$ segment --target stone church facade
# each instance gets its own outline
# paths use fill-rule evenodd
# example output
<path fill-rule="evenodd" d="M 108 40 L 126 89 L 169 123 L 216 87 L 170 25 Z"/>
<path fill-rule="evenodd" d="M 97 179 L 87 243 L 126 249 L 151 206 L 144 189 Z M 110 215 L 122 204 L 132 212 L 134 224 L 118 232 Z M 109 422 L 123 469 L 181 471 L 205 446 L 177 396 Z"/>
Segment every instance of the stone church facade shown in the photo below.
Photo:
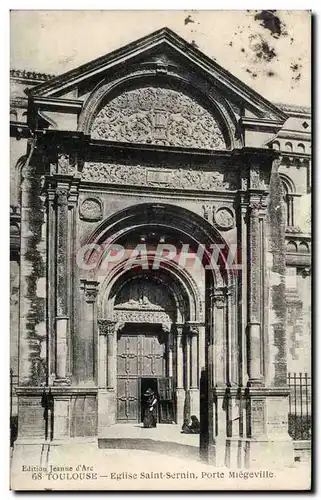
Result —
<path fill-rule="evenodd" d="M 281 445 L 287 461 L 291 461 L 291 443 L 287 428 L 288 400 L 287 371 L 310 371 L 310 260 L 311 248 L 309 219 L 311 170 L 310 113 L 308 109 L 271 103 L 171 31 L 167 27 L 85 65 L 56 77 L 23 71 L 11 70 L 11 190 L 10 213 L 11 260 L 11 367 L 13 375 L 13 415 L 18 417 L 18 430 L 15 447 L 52 441 L 58 443 L 101 438 L 115 423 L 134 424 L 142 420 L 141 396 L 148 387 L 155 388 L 159 396 L 158 419 L 165 424 L 181 423 L 193 413 L 201 417 L 201 445 L 209 456 L 218 442 L 247 443 L 253 460 L 267 442 L 275 458 Z M 215 249 L 221 250 L 213 266 Z"/>

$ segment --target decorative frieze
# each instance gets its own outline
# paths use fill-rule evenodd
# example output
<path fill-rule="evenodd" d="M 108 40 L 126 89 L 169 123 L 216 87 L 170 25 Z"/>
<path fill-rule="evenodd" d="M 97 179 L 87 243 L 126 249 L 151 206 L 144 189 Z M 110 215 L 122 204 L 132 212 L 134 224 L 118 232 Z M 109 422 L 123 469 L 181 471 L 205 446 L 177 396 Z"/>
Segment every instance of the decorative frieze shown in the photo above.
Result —
<path fill-rule="evenodd" d="M 114 335 L 116 331 L 116 322 L 114 321 L 107 320 L 103 319 L 99 319 L 98 322 L 99 330 L 101 334 L 108 335 Z"/>
<path fill-rule="evenodd" d="M 133 310 L 114 310 L 114 320 L 118 322 L 124 322 L 147 323 L 151 323 L 170 324 L 172 323 L 172 319 L 169 314 L 163 311 Z"/>
<path fill-rule="evenodd" d="M 101 182 L 111 184 L 133 185 L 175 189 L 182 189 L 208 191 L 224 191 L 236 189 L 236 179 L 233 172 L 227 172 L 217 169 L 213 171 L 198 170 L 190 168 L 183 168 L 179 167 L 175 169 L 163 168 L 154 169 L 145 165 L 133 165 L 89 162 L 91 163 L 85 163 L 82 173 L 82 181 Z"/>

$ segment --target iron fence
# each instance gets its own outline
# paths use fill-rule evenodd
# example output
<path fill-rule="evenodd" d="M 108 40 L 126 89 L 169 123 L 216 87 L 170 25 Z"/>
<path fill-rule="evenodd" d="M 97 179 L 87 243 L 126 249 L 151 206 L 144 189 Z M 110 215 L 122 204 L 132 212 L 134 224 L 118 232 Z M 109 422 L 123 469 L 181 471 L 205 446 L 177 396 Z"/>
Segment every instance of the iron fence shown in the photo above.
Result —
<path fill-rule="evenodd" d="M 306 373 L 288 373 L 288 384 L 290 389 L 289 402 L 288 429 L 289 435 L 295 440 L 311 440 L 311 427 L 312 423 L 311 412 L 311 377 Z"/>

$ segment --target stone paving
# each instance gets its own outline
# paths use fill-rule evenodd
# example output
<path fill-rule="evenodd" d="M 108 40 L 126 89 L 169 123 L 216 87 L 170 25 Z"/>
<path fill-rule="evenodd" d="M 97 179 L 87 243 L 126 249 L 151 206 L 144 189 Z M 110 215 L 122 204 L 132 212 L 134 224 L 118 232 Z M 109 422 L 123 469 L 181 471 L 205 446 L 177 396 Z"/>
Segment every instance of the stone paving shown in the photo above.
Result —
<path fill-rule="evenodd" d="M 309 485 L 310 464 L 296 464 L 291 467 L 280 469 L 262 467 L 262 469 L 228 469 L 224 467 L 215 467 L 199 460 L 199 435 L 181 435 L 179 426 L 158 425 L 157 429 L 144 429 L 138 425 L 116 425 L 106 430 L 104 437 L 97 442 L 79 444 L 51 445 L 33 445 L 17 447 L 13 455 L 11 485 L 15 489 L 93 490 L 187 490 L 191 491 L 204 490 L 235 490 L 258 489 L 268 490 L 283 489 L 307 489 Z"/>

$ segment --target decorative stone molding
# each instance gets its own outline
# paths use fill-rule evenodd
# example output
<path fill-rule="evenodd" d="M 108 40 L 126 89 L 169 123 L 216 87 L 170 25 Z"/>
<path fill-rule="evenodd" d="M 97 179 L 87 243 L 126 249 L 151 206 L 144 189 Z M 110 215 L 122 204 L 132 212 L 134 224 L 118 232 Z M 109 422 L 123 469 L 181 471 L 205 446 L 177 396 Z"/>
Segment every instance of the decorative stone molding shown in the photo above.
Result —
<path fill-rule="evenodd" d="M 301 274 L 303 278 L 305 278 L 311 275 L 311 267 L 307 267 L 303 268 L 301 271 L 300 270 L 298 274 Z"/>
<path fill-rule="evenodd" d="M 240 172 L 241 189 L 242 191 L 246 191 L 248 189 L 249 185 L 249 167 L 250 166 L 247 165 L 243 166 Z"/>
<path fill-rule="evenodd" d="M 199 334 L 199 324 L 187 322 L 186 324 L 185 322 L 184 328 L 187 334 L 193 336 L 193 335 L 198 336 Z"/>
<path fill-rule="evenodd" d="M 76 162 L 75 158 L 71 155 L 67 154 L 63 152 L 59 152 L 57 156 L 57 165 L 56 169 L 54 164 L 51 164 L 51 173 L 57 173 L 57 172 L 62 175 L 72 175 L 75 173 L 76 167 Z"/>
<path fill-rule="evenodd" d="M 57 163 L 58 165 L 58 172 L 61 174 L 68 174 L 69 172 L 69 156 L 63 153 L 58 153 Z"/>
<path fill-rule="evenodd" d="M 100 334 L 107 335 L 114 335 L 116 332 L 116 323 L 117 322 L 108 320 L 102 319 L 98 319 L 98 323 L 99 329 Z"/>
<path fill-rule="evenodd" d="M 225 306 L 227 302 L 227 298 L 230 293 L 227 287 L 221 287 L 217 288 L 214 288 L 212 296 L 214 303 L 216 308 L 220 309 L 224 307 Z"/>
<path fill-rule="evenodd" d="M 203 213 L 203 217 L 207 220 L 209 220 L 209 215 L 212 209 L 212 206 L 208 204 L 204 204 L 206 205 L 202 205 Z"/>
<path fill-rule="evenodd" d="M 90 198 L 86 198 L 81 204 L 79 209 L 79 213 L 80 219 L 87 221 L 92 221 L 92 222 L 101 220 L 103 216 L 103 207 L 102 202 L 99 198 L 95 198 L 91 197 Z"/>
<path fill-rule="evenodd" d="M 90 281 L 86 280 L 84 283 L 85 296 L 86 302 L 90 303 L 94 303 L 96 299 L 98 292 L 98 288 L 99 282 L 95 281 Z"/>
<path fill-rule="evenodd" d="M 224 207 L 220 207 L 216 210 L 217 211 L 213 210 L 213 221 L 218 228 L 222 230 L 228 230 L 233 228 L 235 224 L 235 218 L 233 210 L 230 208 L 226 207 L 222 206 Z"/>
<path fill-rule="evenodd" d="M 108 96 L 111 91 L 115 91 L 118 87 L 120 93 L 126 87 L 131 86 L 131 88 L 139 83 L 148 79 L 154 82 L 156 76 L 166 68 L 167 79 L 170 79 L 173 86 L 177 85 L 177 91 L 181 89 L 183 84 L 186 89 L 191 88 L 200 95 L 200 99 L 207 101 L 215 116 L 219 117 L 220 123 L 224 124 L 224 129 L 226 129 L 226 140 L 228 149 L 239 148 L 243 147 L 243 138 L 238 126 L 235 115 L 229 102 L 214 88 L 212 84 L 202 77 L 199 73 L 187 71 L 182 67 L 178 67 L 176 61 L 172 61 L 164 64 L 152 63 L 153 67 L 141 67 L 129 74 L 123 75 L 116 80 L 105 82 L 94 92 L 85 105 L 79 120 L 79 130 L 89 134 L 91 129 L 91 125 L 94 119 L 98 109 L 101 110 L 101 104 Z"/>
<path fill-rule="evenodd" d="M 91 136 L 95 139 L 103 139 L 124 142 L 186 147 L 193 147 L 211 149 L 226 149 L 224 137 L 219 125 L 210 113 L 191 97 L 170 88 L 153 87 L 149 86 L 126 91 L 113 99 L 99 111 L 92 125 Z"/>
<path fill-rule="evenodd" d="M 250 171 L 250 188 L 252 189 L 265 190 L 268 188 L 268 173 L 263 170 L 258 166 L 253 165 L 255 166 L 251 166 Z"/>
<path fill-rule="evenodd" d="M 311 160 L 311 156 L 307 156 L 301 157 L 296 155 L 286 156 L 282 154 L 282 156 L 280 160 L 280 163 L 285 166 L 288 167 L 294 166 L 298 168 L 302 166 L 304 166 L 308 167 Z"/>
<path fill-rule="evenodd" d="M 166 324 L 168 325 L 172 323 L 172 319 L 169 314 L 163 311 L 159 311 L 129 310 L 115 310 L 113 314 L 115 321 L 137 323 L 154 323 Z"/>
<path fill-rule="evenodd" d="M 218 168 L 214 171 L 202 171 L 186 167 L 173 169 L 167 168 L 157 168 L 140 165 L 112 164 L 107 163 L 86 163 L 82 172 L 82 181 L 100 182 L 112 184 L 132 185 L 163 188 L 196 190 L 207 191 L 224 191 L 236 189 L 235 177 L 231 172 L 225 173 Z"/>
<path fill-rule="evenodd" d="M 60 206 L 67 206 L 68 204 L 68 189 L 66 188 L 57 188 L 56 191 L 56 195 L 57 205 Z"/>
<path fill-rule="evenodd" d="M 302 233 L 302 230 L 297 226 L 287 226 L 285 229 L 286 234 L 287 233 L 296 234 Z"/>
<path fill-rule="evenodd" d="M 19 70 L 13 69 L 11 70 L 10 71 L 10 77 L 14 78 L 25 79 L 29 79 L 43 81 L 48 81 L 55 77 L 55 75 L 36 72 L 35 71 Z"/>

